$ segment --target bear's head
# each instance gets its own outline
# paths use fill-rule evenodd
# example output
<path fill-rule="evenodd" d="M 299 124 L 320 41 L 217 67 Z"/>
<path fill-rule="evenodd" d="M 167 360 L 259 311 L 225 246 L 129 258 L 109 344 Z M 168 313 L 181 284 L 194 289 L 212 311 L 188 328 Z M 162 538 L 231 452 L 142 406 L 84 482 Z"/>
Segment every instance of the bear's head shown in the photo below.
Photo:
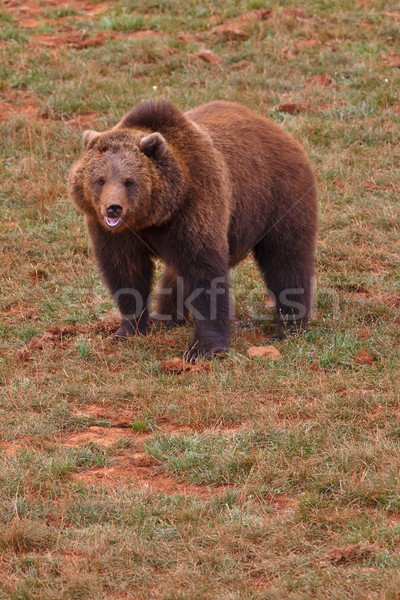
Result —
<path fill-rule="evenodd" d="M 183 172 L 184 166 L 159 132 L 145 132 L 141 130 L 116 128 L 107 132 L 85 131 L 83 135 L 84 153 L 72 169 L 69 178 L 69 192 L 79 209 L 91 218 L 95 217 L 108 230 L 117 232 L 129 228 L 137 231 L 155 225 L 161 225 L 170 219 L 183 193 Z"/>

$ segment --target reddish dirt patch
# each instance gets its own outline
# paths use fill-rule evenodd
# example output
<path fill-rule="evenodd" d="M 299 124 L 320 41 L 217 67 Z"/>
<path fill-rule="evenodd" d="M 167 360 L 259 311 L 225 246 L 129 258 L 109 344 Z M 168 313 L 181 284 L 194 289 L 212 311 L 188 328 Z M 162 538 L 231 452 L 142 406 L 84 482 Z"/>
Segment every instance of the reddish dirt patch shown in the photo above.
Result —
<path fill-rule="evenodd" d="M 319 43 L 319 41 L 313 38 L 306 38 L 304 39 L 300 38 L 295 41 L 295 48 L 311 48 L 315 46 Z"/>
<path fill-rule="evenodd" d="M 28 320 L 37 321 L 41 320 L 40 316 L 37 314 L 37 310 L 35 308 L 17 304 L 10 307 L 3 313 L 5 317 L 9 317 L 13 321 L 21 321 Z"/>
<path fill-rule="evenodd" d="M 242 331 L 239 328 L 238 333 L 241 334 L 245 342 L 252 345 L 265 345 L 269 338 L 270 338 L 271 334 L 267 334 L 260 331 L 254 330 Z"/>
<path fill-rule="evenodd" d="M 365 270 L 367 271 L 371 271 L 374 273 L 379 273 L 383 271 L 387 271 L 388 269 L 388 264 L 385 262 L 381 260 L 377 259 L 371 259 L 367 257 L 364 258 L 364 262 Z"/>
<path fill-rule="evenodd" d="M 274 510 L 274 515 L 285 516 L 294 511 L 298 508 L 299 504 L 299 499 L 282 494 L 274 494 L 269 499 L 269 504 Z"/>
<path fill-rule="evenodd" d="M 19 444 L 15 442 L 9 442 L 1 441 L 0 444 L 1 454 L 2 454 L 6 457 L 10 457 L 15 455 L 16 454 L 18 450 L 22 448 L 22 445 Z"/>
<path fill-rule="evenodd" d="M 86 405 L 82 408 L 77 408 L 74 414 L 79 417 L 102 419 L 111 422 L 116 427 L 131 427 L 132 422 L 135 420 L 135 415 L 131 411 L 107 404 L 102 404 L 93 403 Z"/>
<path fill-rule="evenodd" d="M 357 364 L 364 365 L 372 365 L 375 359 L 374 358 L 371 354 L 364 350 L 360 350 L 356 355 L 354 359 Z"/>
<path fill-rule="evenodd" d="M 18 351 L 15 356 L 20 360 L 28 360 L 33 350 L 60 347 L 64 347 L 68 339 L 82 334 L 93 333 L 101 333 L 112 334 L 118 327 L 121 320 L 113 318 L 100 321 L 96 323 L 85 325 L 66 325 L 53 327 L 49 329 L 42 335 L 34 338 Z"/>
<path fill-rule="evenodd" d="M 14 456 L 20 450 L 31 450 L 40 449 L 42 445 L 41 442 L 37 442 L 34 438 L 28 437 L 21 437 L 16 440 L 8 441 L 4 440 L 0 441 L 0 446 L 1 452 L 4 456 L 9 457 Z"/>
<path fill-rule="evenodd" d="M 280 18 L 291 20 L 291 19 L 296 20 L 300 22 L 308 22 L 311 18 L 306 12 L 306 11 L 301 8 L 297 6 L 291 7 L 284 8 L 280 14 Z"/>
<path fill-rule="evenodd" d="M 201 42 L 203 38 L 201 34 L 193 34 L 185 32 L 179 32 L 177 36 L 178 40 L 185 43 L 197 42 Z"/>
<path fill-rule="evenodd" d="M 38 100 L 34 95 L 16 90 L 12 90 L 10 91 L 2 92 L 0 96 L 0 121 L 5 121 L 10 118 L 17 116 L 22 116 L 27 119 L 38 118 L 40 117 L 38 110 Z"/>
<path fill-rule="evenodd" d="M 211 33 L 225 40 L 234 40 L 247 39 L 249 36 L 249 34 L 241 29 L 236 28 L 229 25 L 221 25 L 213 29 Z"/>
<path fill-rule="evenodd" d="M 161 361 L 161 370 L 165 373 L 172 373 L 179 374 L 183 373 L 190 374 L 202 372 L 207 372 L 211 370 L 211 363 L 206 363 L 198 362 L 194 364 L 189 363 L 185 362 L 183 358 L 176 357 L 168 360 Z"/>
<path fill-rule="evenodd" d="M 77 12 L 84 12 L 86 16 L 92 17 L 100 14 L 104 12 L 110 8 L 110 2 L 98 2 L 94 3 L 83 0 L 69 0 L 66 2 L 59 2 L 59 0 L 47 0 L 50 5 L 54 6 L 54 8 L 61 8 L 64 6 L 76 9 Z"/>
<path fill-rule="evenodd" d="M 398 526 L 400 523 L 400 515 L 399 513 L 395 513 L 391 512 L 387 514 L 387 518 L 393 525 Z"/>
<path fill-rule="evenodd" d="M 250 63 L 248 60 L 244 59 L 236 63 L 231 64 L 230 67 L 234 69 L 238 69 L 243 68 L 249 65 Z"/>
<path fill-rule="evenodd" d="M 243 13 L 239 15 L 231 21 L 224 23 L 219 24 L 210 31 L 213 33 L 228 27 L 235 28 L 239 28 L 244 26 L 249 23 L 252 24 L 258 21 L 264 21 L 269 19 L 272 15 L 272 10 L 260 8 L 255 10 Z"/>
<path fill-rule="evenodd" d="M 42 8 L 39 3 L 33 1 L 22 4 L 13 0 L 4 0 L 4 3 L 8 11 L 16 18 L 18 22 L 22 27 L 31 28 L 37 27 L 40 24 L 37 18 L 42 12 Z"/>
<path fill-rule="evenodd" d="M 236 25 L 240 23 L 242 24 L 247 23 L 253 23 L 257 21 L 264 21 L 269 19 L 272 15 L 272 9 L 267 9 L 261 8 L 248 12 L 244 13 L 240 15 L 233 21 Z"/>
<path fill-rule="evenodd" d="M 388 108 L 393 113 L 397 115 L 400 115 L 400 102 L 396 102 Z"/>
<path fill-rule="evenodd" d="M 306 85 L 319 86 L 327 87 L 330 86 L 336 88 L 334 89 L 339 89 L 339 87 L 331 76 L 327 74 L 323 75 L 315 75 L 308 78 L 305 82 Z"/>
<path fill-rule="evenodd" d="M 130 32 L 126 34 L 119 32 L 116 37 L 121 37 L 133 39 L 145 39 L 149 38 L 158 39 L 162 37 L 163 37 L 163 33 L 159 31 L 151 30 L 137 30 L 139 31 Z"/>
<path fill-rule="evenodd" d="M 209 428 L 191 426 L 175 422 L 168 417 L 162 417 L 158 419 L 152 431 L 136 431 L 132 428 L 132 424 L 139 419 L 134 409 L 130 410 L 109 404 L 104 404 L 92 403 L 80 408 L 77 407 L 74 413 L 77 417 L 92 418 L 107 421 L 112 424 L 111 427 L 123 429 L 123 435 L 134 435 L 136 442 L 153 436 L 160 432 L 167 432 L 171 434 L 193 433 L 197 431 L 213 433 L 219 433 L 234 434 L 242 428 L 242 425 L 235 427 L 229 427 L 217 424 L 213 427 Z M 105 428 L 101 428 L 104 433 Z"/>
<path fill-rule="evenodd" d="M 294 115 L 304 112 L 308 111 L 308 106 L 302 103 L 294 102 L 286 102 L 275 106 L 272 110 L 278 112 L 282 112 Z"/>
<path fill-rule="evenodd" d="M 47 34 L 35 34 L 30 36 L 31 43 L 48 47 L 54 48 L 62 46 L 78 49 L 100 46 L 104 44 L 108 38 L 115 37 L 110 33 L 106 34 L 104 33 L 100 33 L 91 38 L 87 33 L 79 31 L 72 31 L 74 32 Z"/>
<path fill-rule="evenodd" d="M 358 332 L 357 337 L 360 339 L 367 339 L 371 337 L 372 335 L 371 330 L 367 328 L 363 328 Z"/>
<path fill-rule="evenodd" d="M 382 14 L 387 17 L 396 21 L 398 21 L 400 16 L 399 13 L 396 13 L 387 11 L 383 11 Z"/>
<path fill-rule="evenodd" d="M 385 56 L 385 60 L 391 67 L 400 68 L 400 55 L 397 55 L 392 52 Z"/>
<path fill-rule="evenodd" d="M 206 49 L 198 52 L 195 56 L 211 64 L 215 65 L 221 62 L 221 58 L 211 51 Z"/>
<path fill-rule="evenodd" d="M 100 444 L 106 447 L 111 446 L 119 439 L 129 437 L 135 438 L 137 435 L 130 427 L 111 427 L 109 428 L 97 426 L 92 426 L 81 432 L 74 433 L 62 438 L 62 445 L 69 447 L 76 447 L 86 443 L 90 443 L 91 442 Z"/>
<path fill-rule="evenodd" d="M 98 468 L 82 471 L 71 476 L 72 481 L 81 481 L 88 484 L 95 485 L 111 486 L 130 483 L 153 492 L 162 493 L 169 495 L 179 494 L 188 495 L 194 495 L 207 498 L 222 492 L 226 488 L 222 486 L 211 488 L 210 487 L 178 482 L 174 477 L 161 473 L 157 472 L 156 468 L 158 464 L 157 461 L 145 453 L 137 452 L 129 456 L 123 455 L 116 457 L 116 463 L 106 468 Z"/>
<path fill-rule="evenodd" d="M 372 546 L 365 545 L 361 542 L 357 544 L 332 548 L 323 558 L 318 564 L 321 566 L 328 566 L 334 564 L 347 564 L 361 561 L 367 558 L 373 554 L 375 550 Z"/>
<path fill-rule="evenodd" d="M 107 2 L 94 3 L 80 0 L 69 0 L 65 2 L 59 2 L 59 0 L 48 0 L 44 3 L 39 0 L 29 0 L 22 4 L 15 0 L 3 0 L 7 10 L 13 15 L 21 26 L 29 29 L 37 27 L 44 20 L 49 24 L 57 24 L 58 20 L 69 19 L 73 19 L 80 21 L 88 17 L 92 17 L 96 16 L 110 8 L 110 4 Z M 67 15 L 64 17 L 58 17 L 56 21 L 47 17 L 46 13 L 46 9 L 62 9 L 64 8 L 74 9 L 78 13 L 84 13 L 80 15 L 76 14 Z"/>
<path fill-rule="evenodd" d="M 214 27 L 210 32 L 211 35 L 220 37 L 225 40 L 239 40 L 247 39 L 250 34 L 246 29 L 247 24 L 253 24 L 258 21 L 263 21 L 269 19 L 273 11 L 269 9 L 258 9 L 253 11 L 247 12 L 240 15 L 230 22 L 220 24 Z"/>
<path fill-rule="evenodd" d="M 88 128 L 93 127 L 97 122 L 97 117 L 96 113 L 87 112 L 89 113 L 82 113 L 67 121 L 66 120 L 67 125 L 74 127 L 81 128 Z"/>
<path fill-rule="evenodd" d="M 391 186 L 387 186 L 379 185 L 372 181 L 370 181 L 363 184 L 364 189 L 369 190 L 375 190 L 390 191 L 396 193 L 400 190 L 398 188 Z M 399 110 L 400 108 L 400 102 L 399 104 Z"/>

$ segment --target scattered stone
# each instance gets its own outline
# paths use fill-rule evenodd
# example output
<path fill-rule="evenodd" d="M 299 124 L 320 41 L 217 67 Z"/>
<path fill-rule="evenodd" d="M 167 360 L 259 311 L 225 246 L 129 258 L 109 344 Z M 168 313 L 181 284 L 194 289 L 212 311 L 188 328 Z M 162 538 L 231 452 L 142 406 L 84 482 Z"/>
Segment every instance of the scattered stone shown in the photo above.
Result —
<path fill-rule="evenodd" d="M 247 349 L 247 354 L 250 359 L 261 358 L 266 358 L 270 360 L 277 360 L 282 359 L 282 355 L 274 346 L 271 345 L 267 346 L 254 346 Z"/>

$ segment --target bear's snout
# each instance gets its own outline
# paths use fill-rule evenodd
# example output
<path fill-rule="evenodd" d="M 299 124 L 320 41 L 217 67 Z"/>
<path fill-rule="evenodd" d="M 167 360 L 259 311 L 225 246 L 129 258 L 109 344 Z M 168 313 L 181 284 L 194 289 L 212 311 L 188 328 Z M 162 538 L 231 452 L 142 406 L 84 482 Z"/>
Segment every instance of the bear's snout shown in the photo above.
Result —
<path fill-rule="evenodd" d="M 108 217 L 119 217 L 123 211 L 123 207 L 119 204 L 114 203 L 112 204 L 111 204 L 107 207 L 106 212 Z"/>
<path fill-rule="evenodd" d="M 108 205 L 106 209 L 107 214 L 104 218 L 105 223 L 110 227 L 115 227 L 119 225 L 122 221 L 121 214 L 124 208 L 119 204 L 113 203 Z"/>

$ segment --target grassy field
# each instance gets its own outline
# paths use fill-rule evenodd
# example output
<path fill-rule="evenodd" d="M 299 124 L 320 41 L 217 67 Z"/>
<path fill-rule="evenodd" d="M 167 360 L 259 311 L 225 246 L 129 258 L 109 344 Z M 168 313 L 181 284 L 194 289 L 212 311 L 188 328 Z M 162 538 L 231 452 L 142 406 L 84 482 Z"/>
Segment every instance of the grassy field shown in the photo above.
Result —
<path fill-rule="evenodd" d="M 400 599 L 400 259 L 399 255 L 400 11 L 395 0 L 306 0 L 299 8 L 288 2 L 222 0 L 218 2 L 152 0 L 110 2 L 0 1 L 0 275 L 0 600 L 147 599 L 179 600 Z M 249 258 L 231 274 L 237 314 L 229 355 L 196 373 L 164 374 L 160 362 L 182 354 L 192 328 L 152 332 L 148 337 L 117 344 L 109 337 L 118 317 L 94 263 L 82 217 L 76 213 L 66 193 L 67 171 L 80 152 L 82 130 L 111 127 L 134 103 L 149 97 L 168 98 L 184 109 L 215 99 L 236 100 L 271 118 L 303 143 L 318 175 L 320 217 L 315 308 L 307 334 L 276 343 L 283 360 L 248 359 L 248 347 L 268 344 L 272 316 L 256 266 Z"/>

